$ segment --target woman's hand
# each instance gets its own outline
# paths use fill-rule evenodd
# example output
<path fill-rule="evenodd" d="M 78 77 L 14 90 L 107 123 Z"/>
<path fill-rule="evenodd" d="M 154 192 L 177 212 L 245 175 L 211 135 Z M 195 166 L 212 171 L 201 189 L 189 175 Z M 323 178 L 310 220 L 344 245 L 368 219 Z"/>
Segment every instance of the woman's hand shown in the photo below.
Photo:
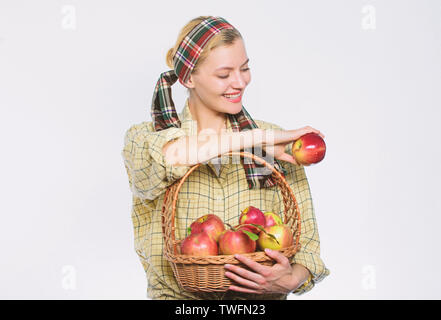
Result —
<path fill-rule="evenodd" d="M 278 251 L 266 249 L 265 253 L 276 261 L 276 264 L 269 266 L 262 265 L 246 257 L 239 255 L 235 255 L 236 259 L 246 265 L 255 272 L 250 271 L 235 265 L 225 265 L 226 272 L 225 275 L 241 286 L 233 285 L 228 289 L 235 291 L 249 293 L 256 293 L 260 294 L 267 293 L 280 293 L 287 294 L 299 287 L 302 282 L 301 281 L 305 273 L 304 271 L 302 276 L 294 272 L 288 259 Z M 308 274 L 309 272 L 306 268 L 302 267 Z"/>
<path fill-rule="evenodd" d="M 324 139 L 324 135 L 320 131 L 309 126 L 298 129 L 290 130 L 266 130 L 269 134 L 263 133 L 266 135 L 264 139 L 264 145 L 263 147 L 268 154 L 273 155 L 275 159 L 286 161 L 296 165 L 298 164 L 293 156 L 285 152 L 287 145 L 293 142 L 305 134 L 313 132 L 319 135 Z"/>

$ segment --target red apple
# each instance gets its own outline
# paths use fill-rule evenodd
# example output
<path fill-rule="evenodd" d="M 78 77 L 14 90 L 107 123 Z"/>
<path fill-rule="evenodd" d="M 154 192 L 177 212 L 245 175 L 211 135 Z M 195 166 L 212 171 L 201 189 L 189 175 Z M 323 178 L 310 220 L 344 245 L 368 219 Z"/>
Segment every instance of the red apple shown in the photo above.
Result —
<path fill-rule="evenodd" d="M 246 234 L 247 234 L 249 238 L 250 238 L 254 241 L 256 241 L 258 238 L 258 233 L 256 233 L 255 228 L 252 227 L 254 226 L 243 225 L 239 225 L 237 228 L 237 230 L 241 230 L 242 231 Z"/>
<path fill-rule="evenodd" d="M 267 248 L 274 250 L 280 250 L 287 247 L 291 246 L 293 243 L 293 235 L 290 229 L 287 225 L 275 225 L 270 227 L 266 227 L 265 230 L 268 233 L 272 234 L 277 240 L 275 240 L 264 232 L 261 232 L 257 241 L 259 248 L 263 250 Z"/>
<path fill-rule="evenodd" d="M 272 212 L 266 212 L 264 213 L 265 219 L 265 227 L 270 227 L 276 225 L 282 225 L 283 223 L 283 222 L 280 216 Z"/>
<path fill-rule="evenodd" d="M 247 232 L 255 233 L 255 231 L 253 227 L 254 226 L 243 225 L 239 225 L 235 227 L 236 230 L 249 231 Z"/>
<path fill-rule="evenodd" d="M 240 216 L 239 219 L 239 224 L 254 224 L 261 225 L 263 228 L 265 225 L 265 217 L 261 210 L 255 207 L 251 206 L 249 206 L 242 211 Z M 259 233 L 260 231 L 259 229 L 253 226 L 250 226 L 250 227 L 254 233 Z"/>
<path fill-rule="evenodd" d="M 221 235 L 219 239 L 219 254 L 223 255 L 227 255 L 247 253 L 253 253 L 256 249 L 256 241 L 252 240 L 248 234 L 243 231 L 250 231 L 249 227 L 239 227 L 235 230 L 225 230 Z"/>
<path fill-rule="evenodd" d="M 207 214 L 194 221 L 190 226 L 190 233 L 193 234 L 203 232 L 205 232 L 212 237 L 216 241 L 218 241 L 220 235 L 225 229 L 223 221 L 217 216 L 213 214 Z"/>
<path fill-rule="evenodd" d="M 181 243 L 180 250 L 181 248 L 181 254 L 187 255 L 202 256 L 214 255 L 218 255 L 218 246 L 216 241 L 209 235 L 205 232 L 201 232 L 199 233 L 191 234 L 184 239 Z"/>
<path fill-rule="evenodd" d="M 320 162 L 325 156 L 326 150 L 326 145 L 324 141 L 320 135 L 311 132 L 302 136 L 294 142 L 292 149 L 292 153 L 296 161 L 300 164 L 306 166 Z"/>

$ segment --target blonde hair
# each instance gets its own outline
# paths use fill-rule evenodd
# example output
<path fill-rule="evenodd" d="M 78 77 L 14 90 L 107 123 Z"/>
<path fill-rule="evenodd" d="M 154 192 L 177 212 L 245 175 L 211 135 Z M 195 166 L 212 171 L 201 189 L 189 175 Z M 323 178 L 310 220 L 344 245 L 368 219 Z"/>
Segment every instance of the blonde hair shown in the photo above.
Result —
<path fill-rule="evenodd" d="M 238 30 L 234 28 L 235 29 L 224 29 L 211 38 L 205 46 L 200 55 L 193 70 L 192 69 L 192 74 L 196 74 L 198 71 L 198 65 L 201 65 L 206 59 L 212 50 L 218 47 L 223 46 L 228 46 L 233 44 L 236 39 L 242 39 L 242 36 Z M 189 32 L 201 22 L 206 19 L 212 16 L 200 16 L 195 18 L 190 21 L 181 29 L 174 47 L 169 49 L 166 55 L 166 63 L 171 69 L 175 69 L 174 68 L 173 58 L 179 47 L 183 39 L 187 36 Z"/>

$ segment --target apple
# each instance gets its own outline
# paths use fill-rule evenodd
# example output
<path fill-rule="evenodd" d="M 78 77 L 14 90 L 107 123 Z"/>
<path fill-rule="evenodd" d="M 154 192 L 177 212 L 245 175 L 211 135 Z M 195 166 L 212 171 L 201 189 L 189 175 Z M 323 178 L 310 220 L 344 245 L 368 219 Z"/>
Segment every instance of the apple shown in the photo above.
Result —
<path fill-rule="evenodd" d="M 188 255 L 199 256 L 218 255 L 218 245 L 216 241 L 209 235 L 205 232 L 201 232 L 199 233 L 191 234 L 184 239 L 181 243 L 180 250 L 181 248 L 181 254 Z"/>
<path fill-rule="evenodd" d="M 239 225 L 235 227 L 238 230 L 246 231 L 252 233 L 256 234 L 255 233 L 255 228 L 252 227 L 254 226 L 244 225 Z"/>
<path fill-rule="evenodd" d="M 212 237 L 216 241 L 218 241 L 220 235 L 225 229 L 223 221 L 217 216 L 213 214 L 206 214 L 195 221 L 191 224 L 189 228 L 190 234 L 194 234 L 202 232 L 205 232 Z"/>
<path fill-rule="evenodd" d="M 324 158 L 326 151 L 326 145 L 324 141 L 320 135 L 311 132 L 302 136 L 294 142 L 292 149 L 292 153 L 296 161 L 300 164 L 306 166 L 320 162 Z"/>
<path fill-rule="evenodd" d="M 267 233 L 272 234 L 277 240 L 275 240 L 270 236 L 264 232 L 261 232 L 257 241 L 259 248 L 263 250 L 267 248 L 274 250 L 280 250 L 287 247 L 291 246 L 293 243 L 293 235 L 290 228 L 286 225 L 273 225 L 275 226 L 267 227 L 264 229 Z"/>
<path fill-rule="evenodd" d="M 219 238 L 219 254 L 224 255 L 240 254 L 245 253 L 250 253 L 255 252 L 256 248 L 256 241 L 251 239 L 251 238 L 247 233 L 251 229 L 247 226 L 242 227 L 240 225 L 237 229 L 227 230 L 224 231 Z"/>
<path fill-rule="evenodd" d="M 256 231 L 254 227 L 250 225 L 243 225 L 239 224 L 239 225 L 233 227 L 228 224 L 227 225 L 234 230 L 239 230 L 239 229 L 243 231 L 250 236 L 253 240 L 257 240 L 258 238 L 258 234 L 257 236 Z M 251 232 L 254 235 L 250 235 Z"/>
<path fill-rule="evenodd" d="M 240 216 L 239 219 L 239 224 L 254 224 L 259 225 L 263 227 L 265 226 L 265 217 L 261 210 L 255 207 L 251 206 L 249 206 L 242 211 Z M 250 226 L 250 227 L 254 233 L 259 233 L 260 231 L 259 229 L 253 226 Z"/>
<path fill-rule="evenodd" d="M 283 223 L 283 222 L 280 216 L 272 212 L 266 212 L 264 213 L 265 219 L 265 227 L 270 227 L 276 225 L 282 225 Z"/>

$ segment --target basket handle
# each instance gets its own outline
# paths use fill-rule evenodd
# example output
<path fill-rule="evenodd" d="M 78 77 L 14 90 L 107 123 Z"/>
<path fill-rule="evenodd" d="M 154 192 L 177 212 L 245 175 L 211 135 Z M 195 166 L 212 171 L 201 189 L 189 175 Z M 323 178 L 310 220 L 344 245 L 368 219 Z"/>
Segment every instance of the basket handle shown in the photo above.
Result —
<path fill-rule="evenodd" d="M 284 223 L 287 224 L 292 219 L 297 222 L 296 231 L 296 247 L 298 247 L 301 230 L 300 213 L 296 199 L 292 190 L 286 180 L 281 173 L 265 160 L 251 153 L 242 151 L 237 152 L 235 151 L 231 151 L 222 155 L 232 156 L 248 157 L 270 169 L 280 182 L 285 185 L 283 196 L 284 208 Z M 163 229 L 162 227 L 165 244 L 165 247 L 171 248 L 172 246 L 174 254 L 178 254 L 177 250 L 175 234 L 175 217 L 176 205 L 178 197 L 178 194 L 183 184 L 188 176 L 202 164 L 198 163 L 190 168 L 181 178 L 166 190 L 165 198 L 168 197 L 173 186 L 177 183 L 177 185 L 173 195 L 171 215 L 169 222 L 171 226 L 171 230 L 170 234 L 171 238 L 171 243 L 168 243 L 166 226 L 167 222 L 164 215 L 166 205 L 164 200 L 162 211 L 163 212 L 162 219 Z M 295 208 L 295 217 L 288 213 L 289 200 L 293 201 Z M 288 194 L 285 193 L 287 189 Z"/>

